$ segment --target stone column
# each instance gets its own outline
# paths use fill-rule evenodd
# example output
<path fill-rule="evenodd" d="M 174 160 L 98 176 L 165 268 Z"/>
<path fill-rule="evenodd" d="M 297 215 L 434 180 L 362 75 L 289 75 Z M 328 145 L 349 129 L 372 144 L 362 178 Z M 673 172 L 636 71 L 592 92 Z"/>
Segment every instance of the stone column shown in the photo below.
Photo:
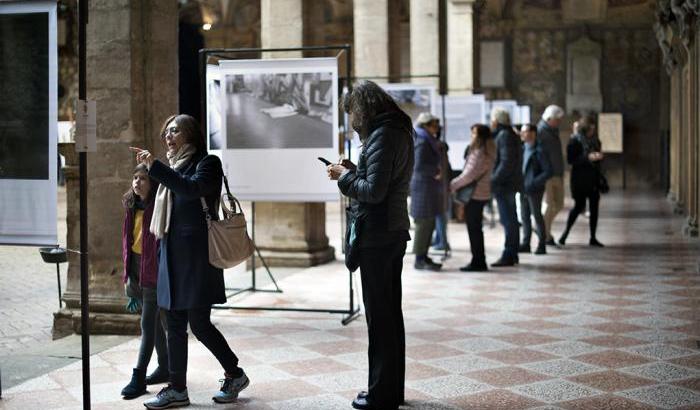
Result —
<path fill-rule="evenodd" d="M 447 10 L 448 30 L 448 92 L 452 95 L 468 95 L 473 93 L 473 54 L 474 50 L 473 43 L 473 8 L 474 0 L 448 0 Z"/>
<path fill-rule="evenodd" d="M 325 203 L 296 203 L 256 202 L 256 243 L 269 266 L 297 266 L 301 267 L 312 266 L 328 262 L 335 258 L 334 248 L 330 246 L 325 230 Z M 302 0 L 261 0 L 261 43 L 263 48 L 301 47 L 303 42 L 302 9 Z M 294 58 L 301 57 L 301 52 L 287 52 L 283 53 L 266 53 L 263 58 Z"/>
<path fill-rule="evenodd" d="M 389 73 L 389 60 L 388 47 L 389 43 L 388 28 L 388 0 L 353 0 L 354 72 L 356 77 L 370 78 L 375 77 L 386 77 Z M 386 79 L 377 79 L 377 81 L 386 82 Z"/>
<path fill-rule="evenodd" d="M 411 0 L 410 5 L 410 45 L 411 43 L 410 60 L 411 74 L 416 75 L 439 74 L 439 33 L 438 0 Z M 412 82 L 418 84 L 426 84 L 438 86 L 440 81 L 436 78 L 413 78 Z"/>
<path fill-rule="evenodd" d="M 126 300 L 122 283 L 121 236 L 123 213 L 121 198 L 130 185 L 135 161 L 128 149 L 129 145 L 142 146 L 160 155 L 164 152 L 158 136 L 158 131 L 164 118 L 178 111 L 178 60 L 177 56 L 178 28 L 178 3 L 170 0 L 153 0 L 145 3 L 137 0 L 103 1 L 90 1 L 87 34 L 87 97 L 97 101 L 97 152 L 88 154 L 88 204 L 90 313 L 93 333 L 138 333 L 138 316 L 125 313 L 124 307 Z M 67 307 L 55 314 L 54 332 L 56 336 L 79 330 L 80 318 L 80 269 L 78 255 L 70 253 L 67 286 L 63 298 Z M 69 205 L 68 220 L 69 247 L 77 248 L 78 203 Z M 68 184 L 68 199 L 77 199 L 76 184 Z"/>
<path fill-rule="evenodd" d="M 261 0 L 261 42 L 262 48 L 277 48 L 298 47 L 302 46 L 303 40 L 303 29 L 302 0 Z M 286 53 L 269 53 L 264 56 L 266 58 L 292 58 L 301 57 L 301 52 L 288 52 Z"/>

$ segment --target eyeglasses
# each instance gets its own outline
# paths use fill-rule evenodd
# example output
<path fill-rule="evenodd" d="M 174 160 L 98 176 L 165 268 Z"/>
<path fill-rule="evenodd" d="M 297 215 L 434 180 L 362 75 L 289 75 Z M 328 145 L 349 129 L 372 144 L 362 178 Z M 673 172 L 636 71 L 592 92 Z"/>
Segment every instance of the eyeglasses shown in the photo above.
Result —
<path fill-rule="evenodd" d="M 174 126 L 167 128 L 164 132 L 162 136 L 163 139 L 167 138 L 169 134 L 172 137 L 179 135 L 180 131 L 178 127 Z"/>

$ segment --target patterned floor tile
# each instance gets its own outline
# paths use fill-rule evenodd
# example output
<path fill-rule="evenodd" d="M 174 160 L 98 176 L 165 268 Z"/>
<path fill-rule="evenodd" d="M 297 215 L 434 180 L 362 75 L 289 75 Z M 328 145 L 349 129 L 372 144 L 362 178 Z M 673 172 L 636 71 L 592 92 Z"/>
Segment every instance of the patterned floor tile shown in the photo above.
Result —
<path fill-rule="evenodd" d="M 363 341 L 351 340 L 341 340 L 343 341 L 329 342 L 324 342 L 311 344 L 304 346 L 307 349 L 325 356 L 331 356 L 353 352 L 366 352 L 367 348 L 367 343 Z"/>
<path fill-rule="evenodd" d="M 599 324 L 608 322 L 607 320 L 602 318 L 597 317 L 586 314 L 575 314 L 571 315 L 567 315 L 559 316 L 546 319 L 549 321 L 558 323 L 569 326 L 573 325 L 578 326 L 585 326 Z"/>
<path fill-rule="evenodd" d="M 646 344 L 646 342 L 640 340 L 627 337 L 617 334 L 614 335 L 610 335 L 595 337 L 591 338 L 581 339 L 581 343 L 582 342 L 588 343 L 597 346 L 612 348 L 621 348 L 625 347 L 636 346 Z"/>
<path fill-rule="evenodd" d="M 423 345 L 407 346 L 406 349 L 406 356 L 418 360 L 425 360 L 462 355 L 464 352 L 460 350 L 439 344 L 421 344 Z"/>
<path fill-rule="evenodd" d="M 572 340 L 570 341 L 563 341 L 531 347 L 533 349 L 563 357 L 569 357 L 606 350 L 601 347 L 581 341 Z"/>
<path fill-rule="evenodd" d="M 531 398 L 516 394 L 507 390 L 491 390 L 491 391 L 480 393 L 449 399 L 450 403 L 461 409 L 477 409 L 490 410 L 513 409 L 528 409 L 539 406 L 543 403 Z"/>
<path fill-rule="evenodd" d="M 587 373 L 600 371 L 604 368 L 601 367 L 567 359 L 557 359 L 548 361 L 524 364 L 522 367 L 544 374 L 554 377 L 563 377 L 574 376 Z"/>
<path fill-rule="evenodd" d="M 510 386 L 528 384 L 549 379 L 552 377 L 531 371 L 518 367 L 509 366 L 466 373 L 462 374 L 472 379 L 498 387 L 512 387 Z"/>
<path fill-rule="evenodd" d="M 671 384 L 682 387 L 699 392 L 700 392 L 700 377 L 696 377 L 698 378 L 694 378 L 683 380 L 672 382 Z"/>
<path fill-rule="evenodd" d="M 648 316 L 647 312 L 638 311 L 634 310 L 621 308 L 616 308 L 618 309 L 613 309 L 589 313 L 594 316 L 612 321 L 617 321 Z"/>
<path fill-rule="evenodd" d="M 312 385 L 319 387 L 321 391 L 330 392 L 339 392 L 351 390 L 359 391 L 367 389 L 367 371 L 359 370 L 350 371 L 303 377 L 302 380 Z"/>
<path fill-rule="evenodd" d="M 298 360 L 304 360 L 320 358 L 322 356 L 317 353 L 299 346 L 288 346 L 286 347 L 282 347 L 271 349 L 266 349 L 255 352 L 255 356 L 260 362 L 264 363 L 273 364 Z"/>
<path fill-rule="evenodd" d="M 584 374 L 567 378 L 571 381 L 597 389 L 602 391 L 611 392 L 636 388 L 655 384 L 654 380 L 633 376 L 612 370 L 608 371 Z"/>
<path fill-rule="evenodd" d="M 245 392 L 250 397 L 265 397 L 268 402 L 282 401 L 304 397 L 314 396 L 323 393 L 319 387 L 299 379 L 292 379 L 263 383 L 251 383 Z"/>
<path fill-rule="evenodd" d="M 440 329 L 442 330 L 437 330 L 414 332 L 407 333 L 407 336 L 415 337 L 424 341 L 425 342 L 445 342 L 457 339 L 463 339 L 471 336 L 470 334 L 463 331 L 450 329 Z"/>
<path fill-rule="evenodd" d="M 479 353 L 479 355 L 488 359 L 499 361 L 503 363 L 514 365 L 519 364 L 549 360 L 557 357 L 556 356 L 543 352 L 525 348 L 513 348 L 511 349 L 507 349 L 496 351 Z"/>
<path fill-rule="evenodd" d="M 650 315 L 652 316 L 647 316 L 628 319 L 624 320 L 625 323 L 636 325 L 649 328 L 655 328 L 668 329 L 679 326 L 683 326 L 692 323 L 691 321 L 682 319 L 674 318 L 669 317 L 664 315 Z"/>
<path fill-rule="evenodd" d="M 571 312 L 561 309 L 543 306 L 536 306 L 519 310 L 518 309 L 518 313 L 532 317 L 541 318 L 549 318 L 561 316 L 570 314 Z"/>
<path fill-rule="evenodd" d="M 638 365 L 650 362 L 650 359 L 643 357 L 644 356 L 629 353 L 618 350 L 607 350 L 600 352 L 587 354 L 573 357 L 572 359 L 598 366 L 612 368 L 612 369 Z"/>
<path fill-rule="evenodd" d="M 546 403 L 555 403 L 574 400 L 599 394 L 598 391 L 585 386 L 562 380 L 552 380 L 516 387 L 512 390 Z"/>
<path fill-rule="evenodd" d="M 568 326 L 558 322 L 549 320 L 543 320 L 537 319 L 535 320 L 516 321 L 504 323 L 505 325 L 520 329 L 531 331 L 537 330 L 550 329 L 557 329 L 565 327 L 569 327 Z"/>
<path fill-rule="evenodd" d="M 285 372 L 298 377 L 308 376 L 327 373 L 334 373 L 352 370 L 350 366 L 326 357 L 319 358 L 298 361 L 279 363 L 274 367 Z"/>
<path fill-rule="evenodd" d="M 630 374 L 655 380 L 659 382 L 667 382 L 680 380 L 700 376 L 700 371 L 664 362 L 656 362 L 639 366 L 622 369 L 621 371 Z"/>
<path fill-rule="evenodd" d="M 518 332 L 520 333 L 515 333 L 497 336 L 494 337 L 494 339 L 515 345 L 521 346 L 525 347 L 551 343 L 561 341 L 561 340 L 553 337 L 532 332 Z"/>
<path fill-rule="evenodd" d="M 688 334 L 673 331 L 665 330 L 661 330 L 649 329 L 651 330 L 640 331 L 627 333 L 626 336 L 645 341 L 651 343 L 658 342 L 656 343 L 670 342 L 676 340 L 680 340 L 688 338 Z"/>
<path fill-rule="evenodd" d="M 598 304 L 609 306 L 621 307 L 639 305 L 645 303 L 644 301 L 635 299 L 617 298 L 608 298 L 604 299 L 600 299 L 594 300 L 591 302 Z"/>
<path fill-rule="evenodd" d="M 694 355 L 696 351 L 667 344 L 646 344 L 648 345 L 633 346 L 622 349 L 620 349 L 632 353 L 639 354 L 661 360 L 675 359 Z"/>
<path fill-rule="evenodd" d="M 695 406 L 700 405 L 700 393 L 680 387 L 667 385 L 657 385 L 616 393 L 616 395 L 624 397 L 644 403 L 658 408 L 669 409 L 685 406 Z"/>
<path fill-rule="evenodd" d="M 561 339 L 567 339 L 574 340 L 587 338 L 601 336 L 605 334 L 605 333 L 583 327 L 563 327 L 561 328 L 537 330 L 535 332 Z"/>
<path fill-rule="evenodd" d="M 464 329 L 464 331 L 474 335 L 481 336 L 497 336 L 505 334 L 513 333 L 519 331 L 519 329 L 514 327 L 498 324 L 483 324 L 481 325 L 471 326 Z"/>
<path fill-rule="evenodd" d="M 669 360 L 669 362 L 683 366 L 700 370 L 700 355 L 696 354 L 691 356 Z"/>
<path fill-rule="evenodd" d="M 406 380 L 415 380 L 438 377 L 448 375 L 449 373 L 442 369 L 432 366 L 417 362 L 410 362 L 406 364 Z"/>
<path fill-rule="evenodd" d="M 644 327 L 621 322 L 605 322 L 603 323 L 583 326 L 600 332 L 611 333 L 625 333 L 638 331 L 649 330 Z"/>
<path fill-rule="evenodd" d="M 467 373 L 473 371 L 481 370 L 499 367 L 503 366 L 503 364 L 497 361 L 488 359 L 474 355 L 468 354 L 426 361 L 426 363 L 432 366 L 457 374 Z"/>
<path fill-rule="evenodd" d="M 451 375 L 441 377 L 407 382 L 406 385 L 411 388 L 430 396 L 438 398 L 442 398 L 457 397 L 489 390 L 493 389 L 489 385 L 472 380 L 463 376 L 455 375 Z"/>
<path fill-rule="evenodd" d="M 501 341 L 501 337 L 496 336 L 492 338 L 484 337 L 476 337 L 450 341 L 446 343 L 448 346 L 456 348 L 468 353 L 476 353 L 490 351 L 494 351 L 513 347 L 513 345 L 507 342 Z"/>
<path fill-rule="evenodd" d="M 283 401 L 279 401 L 270 403 L 270 407 L 274 409 L 285 410 L 299 409 L 310 410 L 318 410 L 341 409 L 348 408 L 351 401 L 346 398 L 333 394 L 324 394 L 326 395 L 321 395 Z"/>
<path fill-rule="evenodd" d="M 625 398 L 611 395 L 600 395 L 587 398 L 562 403 L 559 405 L 568 410 L 654 410 L 654 407 L 640 402 Z"/>

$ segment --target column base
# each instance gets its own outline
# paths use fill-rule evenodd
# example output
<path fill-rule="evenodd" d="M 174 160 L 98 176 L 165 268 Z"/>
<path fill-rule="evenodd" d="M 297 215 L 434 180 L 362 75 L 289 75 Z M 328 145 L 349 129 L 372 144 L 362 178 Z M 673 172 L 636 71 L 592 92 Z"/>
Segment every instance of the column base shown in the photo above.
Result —
<path fill-rule="evenodd" d="M 330 246 L 326 248 L 314 251 L 293 251 L 265 250 L 261 249 L 260 252 L 266 263 L 270 266 L 297 267 L 308 267 L 320 265 L 335 260 L 335 249 Z M 256 266 L 262 265 L 258 257 L 256 259 Z"/>
<path fill-rule="evenodd" d="M 140 335 L 140 316 L 136 314 L 118 313 L 91 313 L 89 315 L 90 334 L 131 335 Z M 81 319 L 81 314 L 80 310 L 76 310 L 64 308 L 54 313 L 54 320 L 52 330 L 52 338 L 55 340 L 69 335 L 75 333 L 82 334 Z"/>
<path fill-rule="evenodd" d="M 683 228 L 683 233 L 685 236 L 692 237 L 698 237 L 699 231 L 698 224 L 694 217 L 689 217 L 686 219 L 686 223 Z"/>

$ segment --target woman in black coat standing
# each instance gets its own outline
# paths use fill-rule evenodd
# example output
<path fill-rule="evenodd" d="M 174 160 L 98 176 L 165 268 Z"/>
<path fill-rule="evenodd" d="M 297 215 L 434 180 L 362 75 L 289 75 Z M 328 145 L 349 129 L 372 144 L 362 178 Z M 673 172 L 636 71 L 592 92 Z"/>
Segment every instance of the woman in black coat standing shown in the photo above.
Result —
<path fill-rule="evenodd" d="M 197 121 L 189 115 L 174 115 L 167 119 L 160 136 L 167 147 L 168 165 L 154 158 L 148 151 L 132 147 L 138 160 L 148 167 L 150 176 L 159 183 L 150 229 L 160 239 L 157 298 L 159 306 L 166 311 L 168 327 L 168 348 L 170 360 L 170 384 L 154 398 L 143 403 L 150 410 L 189 405 L 186 384 L 187 358 L 187 328 L 188 322 L 194 335 L 211 351 L 221 364 L 225 371 L 222 387 L 213 397 L 214 401 L 221 403 L 234 401 L 240 391 L 248 386 L 249 380 L 238 364 L 238 359 L 222 335 L 210 321 L 211 305 L 226 302 L 222 270 L 211 265 L 208 258 L 208 236 L 206 220 L 200 197 L 206 201 L 212 218 L 218 219 L 217 208 L 223 177 L 222 165 L 218 157 L 207 154 L 204 139 Z"/>
<path fill-rule="evenodd" d="M 603 247 L 604 245 L 597 240 L 596 235 L 600 196 L 600 187 L 601 175 L 600 162 L 603 158 L 601 143 L 595 135 L 594 124 L 587 118 L 582 118 L 575 125 L 575 133 L 571 138 L 567 148 L 567 161 L 572 166 L 570 183 L 572 195 L 575 202 L 574 208 L 570 211 L 567 221 L 567 226 L 559 241 L 560 245 L 565 245 L 569 233 L 579 214 L 585 211 L 587 199 L 589 204 L 590 246 Z"/>
<path fill-rule="evenodd" d="M 396 410 L 404 401 L 405 367 L 405 333 L 402 309 L 402 288 L 401 279 L 406 243 L 410 238 L 407 199 L 414 162 L 412 121 L 385 91 L 371 81 L 361 81 L 343 99 L 343 110 L 350 115 L 350 123 L 360 136 L 363 146 L 357 166 L 346 160 L 339 164 L 332 164 L 327 167 L 329 178 L 337 180 L 340 191 L 351 199 L 357 236 L 356 240 L 349 239 L 353 246 L 359 248 L 357 256 L 360 270 L 369 342 L 368 353 L 369 369 L 368 390 L 360 392 L 352 403 L 353 408 L 360 410 Z"/>

